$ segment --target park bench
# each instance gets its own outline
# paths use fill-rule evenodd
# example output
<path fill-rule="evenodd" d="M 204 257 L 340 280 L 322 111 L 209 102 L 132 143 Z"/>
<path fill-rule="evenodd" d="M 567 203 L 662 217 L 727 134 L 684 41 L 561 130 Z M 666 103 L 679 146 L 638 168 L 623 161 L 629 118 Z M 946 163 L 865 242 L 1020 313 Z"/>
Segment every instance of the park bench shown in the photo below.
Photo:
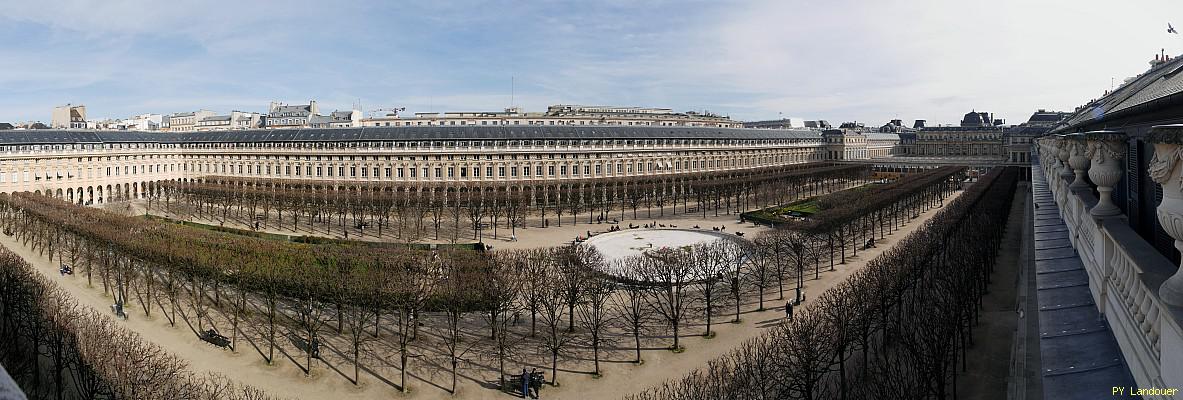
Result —
<path fill-rule="evenodd" d="M 310 344 L 301 336 L 293 334 L 290 338 L 295 347 L 303 351 L 310 353 L 312 358 L 320 359 L 319 354 L 319 339 L 314 335 Z"/>
<path fill-rule="evenodd" d="M 210 329 L 203 332 L 201 332 L 199 336 L 201 340 L 222 348 L 229 348 L 231 343 L 229 339 L 223 335 L 220 334 L 212 329 Z"/>
<path fill-rule="evenodd" d="M 125 320 L 128 318 L 127 314 L 125 313 L 121 304 L 116 303 L 111 305 L 111 309 L 117 318 Z"/>
<path fill-rule="evenodd" d="M 524 375 L 529 375 L 529 388 L 533 393 L 532 397 L 536 398 L 539 397 L 540 390 L 545 382 L 545 377 L 543 372 L 539 371 L 532 371 L 525 374 L 510 374 L 508 392 L 512 394 L 519 395 L 524 398 L 527 397 L 531 397 L 531 393 L 522 393 Z"/>
<path fill-rule="evenodd" d="M 69 275 L 73 275 L 73 271 L 71 266 L 63 264 L 60 268 L 59 271 L 62 276 Z"/>

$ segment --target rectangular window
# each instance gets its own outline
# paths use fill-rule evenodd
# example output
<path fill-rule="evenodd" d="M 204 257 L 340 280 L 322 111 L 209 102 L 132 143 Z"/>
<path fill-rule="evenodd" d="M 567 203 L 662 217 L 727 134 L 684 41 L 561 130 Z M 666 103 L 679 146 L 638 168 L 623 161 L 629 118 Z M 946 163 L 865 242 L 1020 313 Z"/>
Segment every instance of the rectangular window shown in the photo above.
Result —
<path fill-rule="evenodd" d="M 552 164 L 552 166 L 548 166 L 548 175 L 551 176 L 555 176 L 555 168 Z"/>
<path fill-rule="evenodd" d="M 493 175 L 493 167 L 491 166 L 487 167 L 486 168 L 486 176 L 488 177 L 492 177 Z"/>

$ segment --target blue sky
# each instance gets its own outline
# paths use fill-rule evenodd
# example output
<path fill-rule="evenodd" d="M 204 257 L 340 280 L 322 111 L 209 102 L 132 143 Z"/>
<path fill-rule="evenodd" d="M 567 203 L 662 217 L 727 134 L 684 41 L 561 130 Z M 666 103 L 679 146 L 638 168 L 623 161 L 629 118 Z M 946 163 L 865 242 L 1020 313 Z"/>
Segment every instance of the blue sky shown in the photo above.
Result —
<path fill-rule="evenodd" d="M 1011 122 L 1022 122 L 1037 108 L 1069 109 L 1103 93 L 1113 77 L 1118 82 L 1142 71 L 1161 47 L 1171 54 L 1183 52 L 1183 36 L 1166 34 L 1165 25 L 1173 15 L 1183 27 L 1183 4 L 1161 1 L 1021 1 L 777 1 L 335 1 L 111 1 L 4 0 L 0 8 L 0 121 L 48 120 L 53 105 L 85 103 L 90 118 L 125 117 L 140 113 L 172 113 L 198 109 L 264 111 L 271 100 L 297 103 L 316 98 L 325 111 L 361 102 L 363 110 L 406 106 L 408 111 L 498 110 L 510 104 L 510 80 L 515 78 L 515 103 L 530 111 L 561 103 L 631 105 L 718 112 L 743 120 L 795 117 L 880 124 L 893 117 L 951 123 L 972 109 L 991 111 Z"/>

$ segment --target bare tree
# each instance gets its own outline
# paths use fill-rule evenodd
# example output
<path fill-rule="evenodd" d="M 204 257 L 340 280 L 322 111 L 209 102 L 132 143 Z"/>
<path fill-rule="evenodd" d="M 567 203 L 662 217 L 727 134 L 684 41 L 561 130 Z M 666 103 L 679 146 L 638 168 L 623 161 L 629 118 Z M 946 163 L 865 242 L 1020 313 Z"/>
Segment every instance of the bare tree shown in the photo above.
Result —
<path fill-rule="evenodd" d="M 653 290 L 645 291 L 649 295 L 646 300 L 656 314 L 660 315 L 672 330 L 673 342 L 670 349 L 676 352 L 681 352 L 680 339 L 680 328 L 691 301 L 686 291 L 693 279 L 695 273 L 693 263 L 689 261 L 690 255 L 688 251 L 679 249 L 666 249 L 645 254 L 649 262 L 642 263 L 642 272 L 645 277 L 645 281 L 650 283 L 654 286 Z"/>
<path fill-rule="evenodd" d="M 687 260 L 692 271 L 694 282 L 703 301 L 703 309 L 705 320 L 705 331 L 702 336 L 709 338 L 714 336 L 711 330 L 712 322 L 713 306 L 719 292 L 719 284 L 724 275 L 731 266 L 726 258 L 726 248 L 728 241 L 724 240 L 715 240 L 715 241 L 694 245 L 688 255 Z"/>
<path fill-rule="evenodd" d="M 590 334 L 593 353 L 594 371 L 595 376 L 600 376 L 600 349 L 605 331 L 611 321 L 608 304 L 614 293 L 616 284 L 607 277 L 600 275 L 589 278 L 584 286 L 581 306 L 577 309 L 581 323 Z"/>
<path fill-rule="evenodd" d="M 418 317 L 434 288 L 438 277 L 441 258 L 438 253 L 413 253 L 401 254 L 397 262 L 396 269 L 391 285 L 387 288 L 392 295 L 391 302 L 395 311 L 398 346 L 400 358 L 400 388 L 405 392 L 409 389 L 406 385 L 407 365 L 410 356 L 409 349 L 409 344 L 414 338 L 418 328 Z"/>
<path fill-rule="evenodd" d="M 441 278 L 437 285 L 435 304 L 445 313 L 445 323 L 439 330 L 439 334 L 443 339 L 448 354 L 451 371 L 451 383 L 449 392 L 454 394 L 456 390 L 458 368 L 461 359 L 467 351 L 475 346 L 476 342 L 466 345 L 464 338 L 464 329 L 462 322 L 465 314 L 480 310 L 479 298 L 475 293 L 482 277 L 477 269 L 480 265 L 473 255 L 469 257 L 452 257 L 448 259 L 441 272 Z"/>
<path fill-rule="evenodd" d="M 480 285 L 477 291 L 484 316 L 491 329 L 491 338 L 494 344 L 499 369 L 500 387 L 505 388 L 505 360 L 510 340 L 508 328 L 511 321 L 510 315 L 517 309 L 516 300 L 522 285 L 522 280 L 519 272 L 524 262 L 520 254 L 511 252 L 494 252 L 484 259 L 478 274 Z"/>
<path fill-rule="evenodd" d="M 633 337 L 635 344 L 635 363 L 641 363 L 641 334 L 650 318 L 650 310 L 647 304 L 648 292 L 652 286 L 645 282 L 645 276 L 642 272 L 644 263 L 653 262 L 642 256 L 635 256 L 616 260 L 613 269 L 622 281 L 618 295 L 612 297 L 612 304 L 618 318 Z"/>
<path fill-rule="evenodd" d="M 562 328 L 563 319 L 567 316 L 567 292 L 565 286 L 561 283 L 563 274 L 556 265 L 544 270 L 545 278 L 541 280 L 542 285 L 538 290 L 540 294 L 539 303 L 540 315 L 545 331 L 544 330 L 543 346 L 551 353 L 551 384 L 557 387 L 557 361 L 560 353 L 574 337 L 571 330 Z"/>

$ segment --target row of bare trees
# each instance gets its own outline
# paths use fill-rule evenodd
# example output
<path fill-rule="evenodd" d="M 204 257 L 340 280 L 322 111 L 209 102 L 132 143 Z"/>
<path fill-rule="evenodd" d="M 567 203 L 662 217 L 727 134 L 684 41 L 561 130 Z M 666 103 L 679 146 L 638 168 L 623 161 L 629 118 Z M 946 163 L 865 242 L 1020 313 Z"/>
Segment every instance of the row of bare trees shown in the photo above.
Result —
<path fill-rule="evenodd" d="M 545 181 L 413 183 L 288 180 L 212 176 L 193 181 L 155 183 L 149 192 L 149 208 L 167 212 L 181 211 L 175 206 L 185 204 L 185 213 L 222 222 L 235 221 L 250 227 L 313 231 L 315 226 L 324 226 L 327 234 L 335 231 L 413 241 L 431 235 L 438 241 L 442 226 L 451 225 L 451 241 L 458 242 L 461 230 L 470 229 L 474 240 L 480 240 L 486 229 L 492 229 L 494 238 L 504 229 L 516 235 L 516 228 L 525 226 L 528 218 L 536 218 L 538 226 L 562 225 L 565 219 L 577 225 L 585 214 L 587 222 L 663 217 L 668 213 L 732 214 L 832 191 L 869 176 L 869 166 L 812 163 L 746 170 L 669 176 Z M 376 232 L 367 233 L 362 226 L 372 226 Z"/>
<path fill-rule="evenodd" d="M 428 251 L 357 245 L 304 245 L 231 235 L 113 214 L 27 193 L 0 195 L 0 225 L 37 253 L 65 261 L 118 302 L 135 303 L 145 316 L 162 313 L 170 324 L 187 321 L 196 335 L 211 326 L 228 333 L 233 349 L 253 345 L 265 361 L 274 363 L 284 330 L 298 334 L 304 345 L 303 370 L 310 373 L 315 363 L 312 343 L 339 343 L 353 368 L 352 382 L 359 383 L 364 354 L 389 346 L 398 355 L 399 387 L 406 389 L 411 361 L 429 354 L 444 358 L 440 363 L 421 362 L 419 368 L 450 365 L 453 391 L 460 368 L 475 357 L 494 363 L 504 379 L 507 360 L 523 360 L 523 348 L 542 348 L 548 356 L 554 384 L 559 362 L 590 352 L 594 373 L 600 373 L 601 351 L 607 343 L 632 342 L 639 363 L 643 336 L 670 340 L 669 348 L 679 352 L 686 327 L 701 323 L 704 336 L 711 336 L 716 316 L 738 322 L 743 304 L 754 295 L 763 310 L 766 291 L 777 285 L 783 300 L 787 281 L 799 289 L 805 278 L 805 266 L 813 264 L 815 278 L 825 254 L 820 235 L 786 229 L 758 237 L 751 243 L 729 240 L 610 261 L 588 246 L 478 253 L 463 251 Z M 519 315 L 529 313 L 529 332 L 518 326 Z M 432 342 L 424 342 L 419 330 L 428 328 Z M 944 180 L 931 180 L 928 186 L 944 186 Z M 908 202 L 920 208 L 935 201 Z M 890 209 L 908 213 L 910 207 Z"/>
<path fill-rule="evenodd" d="M 0 361 L 30 398 L 59 399 L 270 399 L 256 388 L 235 383 L 220 375 L 196 373 L 188 369 L 187 363 L 103 315 L 74 301 L 69 293 L 37 272 L 22 257 L 0 247 Z"/>
<path fill-rule="evenodd" d="M 973 330 L 1003 236 L 1019 174 L 1016 168 L 994 169 L 921 228 L 844 281 L 822 294 L 814 305 L 768 333 L 743 344 L 730 353 L 689 374 L 628 398 L 636 400 L 745 398 L 750 399 L 850 399 L 895 398 L 936 399 L 956 398 L 956 380 L 967 365 L 966 350 L 974 342 Z"/>

